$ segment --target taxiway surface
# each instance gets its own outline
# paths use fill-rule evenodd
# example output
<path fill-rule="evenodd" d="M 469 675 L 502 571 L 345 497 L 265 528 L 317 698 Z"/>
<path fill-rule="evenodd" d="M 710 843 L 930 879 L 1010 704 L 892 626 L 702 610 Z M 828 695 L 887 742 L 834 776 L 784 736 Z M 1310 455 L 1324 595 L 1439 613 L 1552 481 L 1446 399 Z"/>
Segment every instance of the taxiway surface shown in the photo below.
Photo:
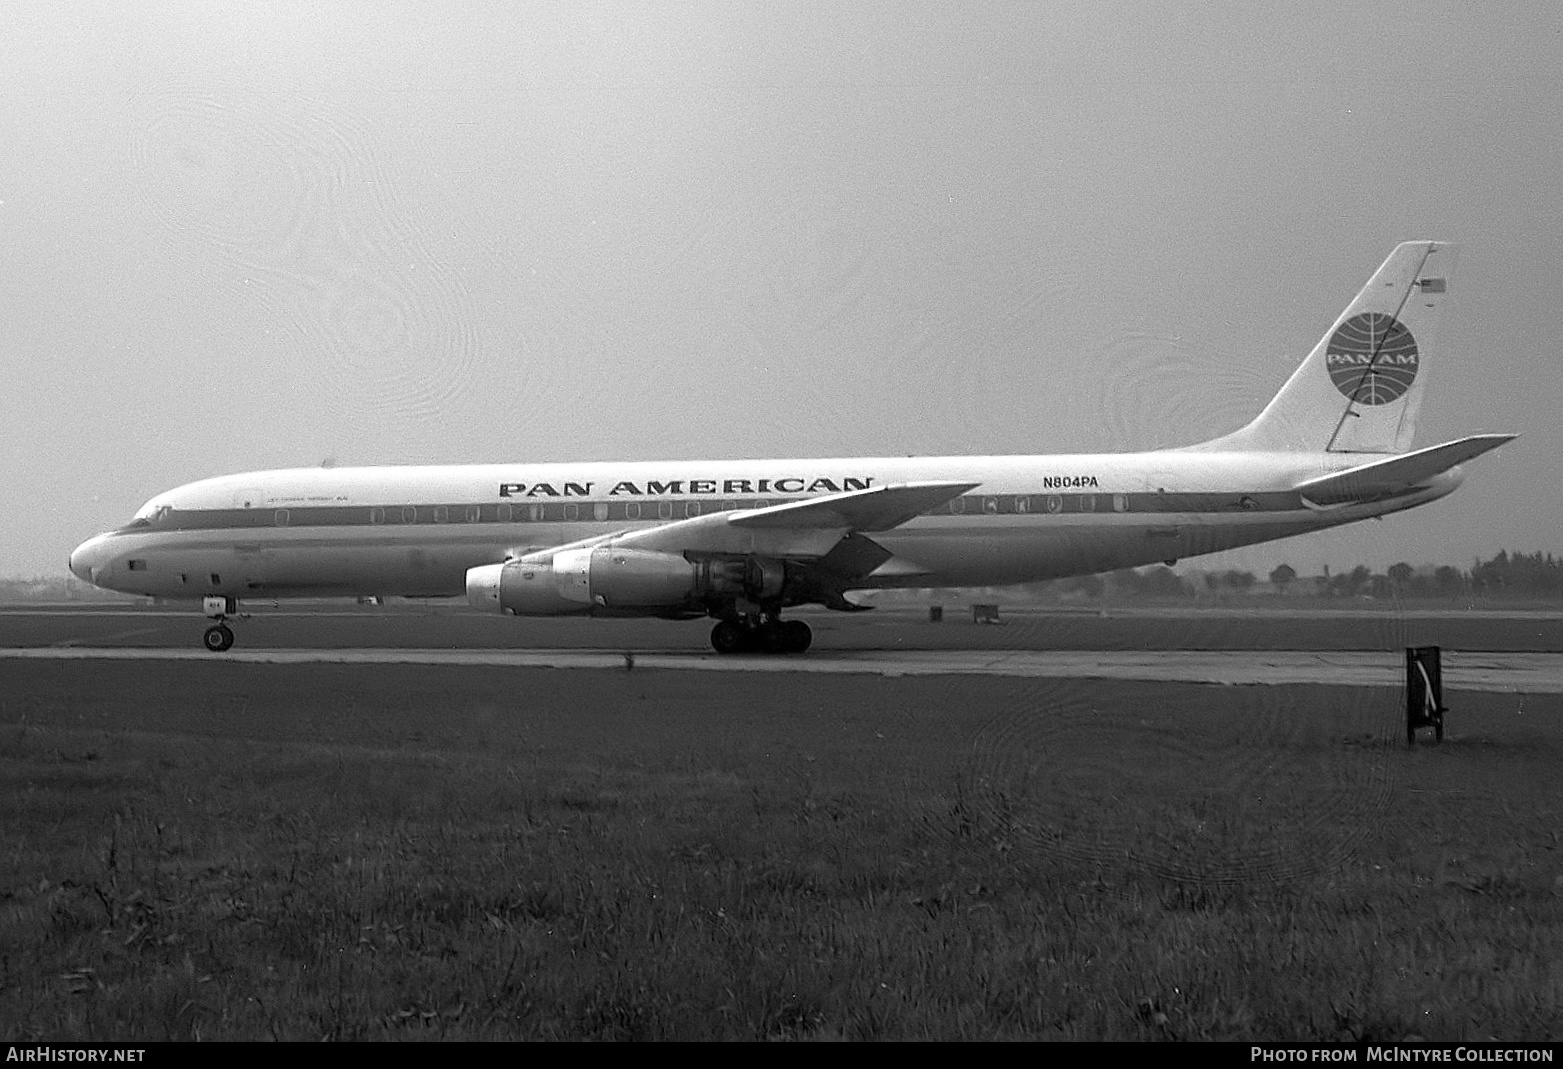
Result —
<path fill-rule="evenodd" d="M 1123 679 L 1246 685 L 1321 684 L 1360 687 L 1401 687 L 1404 683 L 1404 665 L 1392 653 L 1357 651 L 1175 651 L 1153 652 L 1097 651 L 841 651 L 782 657 L 566 649 L 544 650 L 358 649 L 237 649 L 214 655 L 203 650 L 51 647 L 0 649 L 0 663 L 7 659 L 94 662 L 132 660 L 177 663 L 396 665 L 840 674 L 863 674 L 889 677 L 971 675 L 1029 678 Z M 1563 655 L 1527 653 L 1454 653 L 1444 658 L 1443 675 L 1445 689 L 1510 693 L 1563 693 Z"/>
<path fill-rule="evenodd" d="M 1508 693 L 1563 693 L 1563 616 L 1557 613 L 1445 612 L 1281 612 L 1258 610 L 1007 611 L 1000 626 L 975 626 L 956 618 L 932 625 L 924 613 L 901 610 L 858 615 L 801 614 L 815 629 L 815 647 L 803 656 L 716 656 L 705 644 L 706 624 L 649 620 L 522 620 L 483 615 L 451 608 L 319 606 L 264 608 L 235 624 L 240 643 L 227 653 L 211 654 L 197 644 L 207 621 L 183 607 L 101 606 L 0 607 L 0 665 L 22 659 L 66 662 L 143 661 L 168 663 L 423 665 L 674 671 L 1156 680 L 1241 685 L 1326 684 L 1377 687 L 1403 686 L 1405 645 L 1442 645 L 1446 689 Z"/>
<path fill-rule="evenodd" d="M 1406 646 L 1437 645 L 1459 651 L 1563 653 L 1563 613 L 1549 612 L 1342 610 L 1287 612 L 1264 608 L 1094 608 L 1002 609 L 999 625 L 973 625 L 964 611 L 951 604 L 942 623 L 929 623 L 926 609 L 890 608 L 859 614 L 799 612 L 815 631 L 811 656 L 878 651 L 1031 651 L 1035 652 L 1152 651 L 1398 651 Z M 253 616 L 234 621 L 238 650 L 278 649 L 627 650 L 698 655 L 708 653 L 709 621 L 499 617 L 444 604 L 371 607 L 285 604 L 281 608 L 256 603 Z M 208 623 L 195 608 L 100 605 L 0 607 L 0 647 L 114 647 L 200 650 L 200 636 Z"/>

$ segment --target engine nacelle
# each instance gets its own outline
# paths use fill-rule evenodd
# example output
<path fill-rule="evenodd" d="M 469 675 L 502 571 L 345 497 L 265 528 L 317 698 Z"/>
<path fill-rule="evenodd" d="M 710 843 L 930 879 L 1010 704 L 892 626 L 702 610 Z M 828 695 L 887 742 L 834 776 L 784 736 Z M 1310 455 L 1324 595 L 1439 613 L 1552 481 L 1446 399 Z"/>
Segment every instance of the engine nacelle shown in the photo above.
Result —
<path fill-rule="evenodd" d="M 787 573 L 781 561 L 754 558 L 733 558 L 692 561 L 675 554 L 604 546 L 530 555 L 517 560 L 471 568 L 466 575 L 467 599 L 474 608 L 518 615 L 584 615 L 601 610 L 652 615 L 698 606 L 705 596 L 743 596 L 755 601 L 780 597 Z"/>
<path fill-rule="evenodd" d="M 477 608 L 520 615 L 558 615 L 587 614 L 601 609 L 653 613 L 683 607 L 701 593 L 700 566 L 678 555 L 646 551 L 603 547 L 544 554 L 509 562 L 472 568 L 467 573 L 468 602 Z"/>

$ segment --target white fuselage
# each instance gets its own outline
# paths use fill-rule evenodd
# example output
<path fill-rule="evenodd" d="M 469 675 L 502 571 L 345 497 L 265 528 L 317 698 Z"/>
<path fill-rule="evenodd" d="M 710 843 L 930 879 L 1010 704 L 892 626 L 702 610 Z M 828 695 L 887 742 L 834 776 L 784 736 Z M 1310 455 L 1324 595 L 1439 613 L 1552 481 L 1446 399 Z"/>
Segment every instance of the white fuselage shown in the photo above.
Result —
<path fill-rule="evenodd" d="M 871 538 L 895 560 L 850 584 L 854 587 L 1001 586 L 1188 557 L 1313 531 L 1424 504 L 1452 491 L 1461 478 L 1457 468 L 1392 499 L 1324 508 L 1310 505 L 1293 489 L 1299 482 L 1360 464 L 1362 454 L 1168 451 L 1140 454 L 531 464 L 279 470 L 213 478 L 153 497 L 130 525 L 87 541 L 71 557 L 72 572 L 102 587 L 152 596 L 266 598 L 357 595 L 460 596 L 467 570 L 548 547 L 728 510 L 757 508 L 845 491 L 928 480 L 973 482 L 976 490 Z"/>

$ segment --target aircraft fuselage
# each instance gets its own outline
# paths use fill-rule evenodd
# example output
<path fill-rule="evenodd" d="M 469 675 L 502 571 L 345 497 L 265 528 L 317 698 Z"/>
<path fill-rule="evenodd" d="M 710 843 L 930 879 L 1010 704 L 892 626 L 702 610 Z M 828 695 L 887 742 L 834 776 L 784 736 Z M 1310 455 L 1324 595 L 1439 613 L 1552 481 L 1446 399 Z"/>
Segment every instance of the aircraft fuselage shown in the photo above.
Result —
<path fill-rule="evenodd" d="M 218 595 L 259 598 L 365 595 L 460 596 L 468 569 L 550 547 L 726 511 L 760 508 L 837 493 L 926 480 L 970 481 L 977 487 L 872 539 L 895 557 L 896 565 L 862 577 L 853 588 L 1002 585 L 1173 560 L 1313 531 L 1419 505 L 1449 493 L 1460 481 L 1456 470 L 1413 492 L 1383 500 L 1320 510 L 1292 489 L 1298 482 L 1372 460 L 1360 454 L 1207 453 L 1168 451 L 1136 454 L 560 464 L 294 469 L 226 476 L 190 484 L 152 498 L 130 525 L 86 542 L 72 556 L 71 569 L 84 579 L 122 592 L 173 598 Z"/>

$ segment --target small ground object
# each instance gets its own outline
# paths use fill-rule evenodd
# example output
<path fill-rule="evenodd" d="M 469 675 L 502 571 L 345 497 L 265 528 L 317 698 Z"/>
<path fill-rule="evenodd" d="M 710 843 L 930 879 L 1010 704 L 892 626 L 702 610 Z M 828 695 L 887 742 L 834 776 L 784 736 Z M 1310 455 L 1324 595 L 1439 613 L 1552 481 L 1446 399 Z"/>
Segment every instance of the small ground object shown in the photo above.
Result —
<path fill-rule="evenodd" d="M 1417 729 L 1427 727 L 1433 728 L 1435 742 L 1441 742 L 1444 734 L 1443 714 L 1448 711 L 1442 701 L 1440 646 L 1406 647 L 1406 671 L 1407 685 L 1406 728 L 1408 745 L 1415 745 Z"/>

